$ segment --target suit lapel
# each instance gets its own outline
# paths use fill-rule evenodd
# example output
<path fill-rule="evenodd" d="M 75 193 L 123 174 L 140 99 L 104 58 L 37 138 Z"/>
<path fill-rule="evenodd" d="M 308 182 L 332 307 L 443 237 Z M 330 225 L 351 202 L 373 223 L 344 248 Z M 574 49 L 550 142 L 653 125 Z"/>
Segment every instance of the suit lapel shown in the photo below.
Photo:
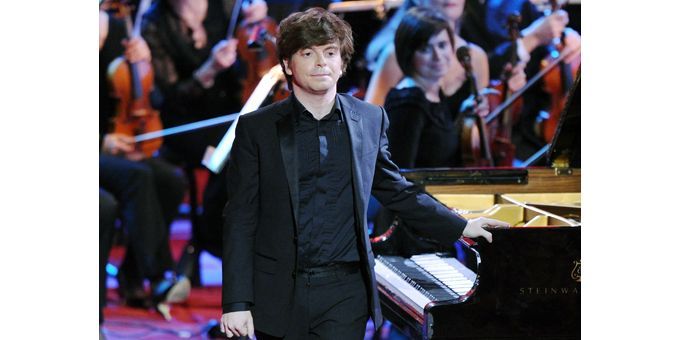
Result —
<path fill-rule="evenodd" d="M 363 183 L 361 167 L 363 156 L 362 148 L 363 128 L 361 122 L 361 117 L 357 111 L 352 100 L 344 95 L 339 95 L 340 100 L 342 107 L 343 118 L 347 123 L 350 139 L 352 159 L 352 178 L 355 206 L 355 214 L 360 240 L 365 238 L 362 213 L 364 210 L 364 202 L 362 198 L 363 192 Z M 363 245 L 364 242 L 359 243 Z"/>
<path fill-rule="evenodd" d="M 277 128 L 280 150 L 282 155 L 283 163 L 288 183 L 290 196 L 297 230 L 298 222 L 299 193 L 298 188 L 298 172 L 297 149 L 295 142 L 295 132 L 293 108 L 292 101 L 289 96 L 288 101 L 290 105 L 282 105 L 283 117 L 277 123 Z"/>
<path fill-rule="evenodd" d="M 362 163 L 362 156 L 363 158 L 362 146 L 363 130 L 361 122 L 361 117 L 357 111 L 353 102 L 344 95 L 339 95 L 340 100 L 343 110 L 342 108 L 343 117 L 348 126 L 352 155 L 352 174 L 354 179 L 356 180 L 354 184 L 358 194 L 362 193 L 361 188 L 362 179 L 360 166 Z"/>

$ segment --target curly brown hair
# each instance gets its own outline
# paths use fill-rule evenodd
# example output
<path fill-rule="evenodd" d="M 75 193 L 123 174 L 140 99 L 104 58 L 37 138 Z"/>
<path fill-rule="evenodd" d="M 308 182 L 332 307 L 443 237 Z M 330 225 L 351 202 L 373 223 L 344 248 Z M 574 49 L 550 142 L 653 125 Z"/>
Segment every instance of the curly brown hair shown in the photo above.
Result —
<path fill-rule="evenodd" d="M 334 14 L 322 8 L 315 7 L 302 12 L 297 12 L 293 13 L 280 22 L 277 38 L 277 49 L 280 63 L 282 68 L 285 69 L 283 60 L 289 60 L 293 54 L 301 49 L 333 43 L 338 43 L 343 63 L 343 73 L 345 72 L 354 52 L 352 29 L 349 24 Z M 289 84 L 292 78 L 286 74 Z"/>

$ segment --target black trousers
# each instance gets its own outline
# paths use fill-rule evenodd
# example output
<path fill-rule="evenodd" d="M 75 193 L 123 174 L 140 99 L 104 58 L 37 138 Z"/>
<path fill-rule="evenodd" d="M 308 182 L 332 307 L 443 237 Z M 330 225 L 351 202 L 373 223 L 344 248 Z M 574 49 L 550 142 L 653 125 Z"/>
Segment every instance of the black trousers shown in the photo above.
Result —
<path fill-rule="evenodd" d="M 106 281 L 107 277 L 106 266 L 110 251 L 112 247 L 115 222 L 118 212 L 118 204 L 113 195 L 100 188 L 99 193 L 99 324 L 103 323 L 103 309 L 106 304 Z"/>
<path fill-rule="evenodd" d="M 179 169 L 160 159 L 153 158 L 138 162 L 129 161 L 123 158 L 105 155 L 100 155 L 99 162 L 99 182 L 100 188 L 111 194 L 118 203 L 119 217 L 128 234 L 130 242 L 123 267 L 128 263 L 143 277 L 150 278 L 161 277 L 164 271 L 172 268 L 172 260 L 168 243 L 169 225 L 176 216 L 178 206 L 182 199 L 187 186 L 186 180 Z"/>
<path fill-rule="evenodd" d="M 289 328 L 283 338 L 274 337 L 256 330 L 257 340 L 278 339 L 294 340 L 299 339 L 360 340 L 364 338 L 366 326 L 368 319 L 368 303 L 366 290 L 361 272 L 358 270 L 353 273 L 337 273 L 330 276 L 318 278 L 302 275 L 298 276 L 295 291 L 294 304 Z"/>

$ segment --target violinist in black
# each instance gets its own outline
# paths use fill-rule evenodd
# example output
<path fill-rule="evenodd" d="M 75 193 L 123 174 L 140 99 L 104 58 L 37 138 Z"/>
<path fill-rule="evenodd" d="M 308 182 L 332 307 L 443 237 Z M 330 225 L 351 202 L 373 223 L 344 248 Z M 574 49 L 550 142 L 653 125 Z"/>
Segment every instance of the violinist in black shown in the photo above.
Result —
<path fill-rule="evenodd" d="M 116 57 L 123 56 L 130 62 L 148 61 L 151 56 L 146 42 L 140 38 L 129 38 L 123 21 L 100 9 L 99 21 L 100 25 L 99 75 L 100 79 L 99 122 L 100 150 L 99 161 L 100 217 L 100 324 L 103 318 L 101 311 L 106 301 L 106 268 L 116 220 L 120 220 L 127 236 L 127 248 L 125 257 L 119 269 L 117 277 L 121 299 L 125 304 L 147 308 L 148 298 L 144 291 L 144 278 L 150 281 L 152 290 L 151 299 L 156 307 L 167 299 L 172 287 L 173 298 L 188 296 L 190 287 L 177 281 L 165 279 L 165 271 L 174 270 L 174 263 L 170 253 L 168 234 L 170 225 L 176 216 L 187 185 L 182 173 L 176 167 L 157 157 L 150 157 L 139 160 L 130 155 L 135 153 L 134 139 L 130 135 L 109 132 L 111 120 L 116 113 L 116 99 L 109 94 L 110 87 L 106 77 L 109 65 Z"/>
<path fill-rule="evenodd" d="M 432 9 L 423 7 L 414 7 L 407 12 L 396 31 L 395 40 L 395 50 L 397 60 L 406 77 L 388 93 L 385 106 L 390 122 L 388 133 L 392 158 L 400 168 L 451 167 L 461 166 L 460 146 L 461 116 L 459 109 L 464 100 L 471 100 L 469 81 L 465 81 L 458 91 L 448 97 L 443 94 L 442 81 L 455 58 L 453 49 L 454 43 L 454 35 L 445 16 Z M 383 246 L 375 252 L 405 255 L 426 251 L 434 251 L 446 246 L 439 243 L 423 239 L 414 233 L 405 223 L 392 234 L 389 245 Z M 388 229 L 396 215 L 381 208 L 375 220 L 374 234 L 381 234 Z M 488 114 L 488 109 L 483 106 L 477 106 L 477 114 Z"/>
<path fill-rule="evenodd" d="M 237 54 L 237 40 L 227 36 L 235 1 L 231 0 L 157 0 L 143 17 L 142 34 L 150 47 L 155 78 L 156 91 L 153 104 L 160 109 L 163 123 L 166 128 L 198 121 L 241 111 L 241 80 L 243 68 Z M 218 174 L 211 174 L 202 196 L 202 211 L 192 228 L 192 240 L 183 253 L 178 270 L 184 275 L 195 277 L 200 250 L 206 250 L 214 256 L 221 256 L 222 210 L 227 200 L 225 170 Z M 164 138 L 164 144 L 160 151 L 161 157 L 184 167 L 191 176 L 194 169 L 202 167 L 201 162 L 209 146 L 216 147 L 225 134 L 229 125 L 224 124 Z M 254 0 L 247 8 L 240 9 L 244 21 L 256 21 L 267 16 L 267 4 L 261 0 Z"/>
<path fill-rule="evenodd" d="M 526 79 L 530 79 L 541 70 L 541 62 L 549 52 L 548 46 L 564 32 L 565 38 L 565 51 L 580 51 L 581 40 L 579 32 L 567 27 L 570 18 L 565 10 L 557 10 L 545 16 L 530 0 L 503 0 L 499 1 L 467 0 L 465 6 L 465 13 L 460 28 L 460 35 L 483 48 L 489 56 L 490 79 L 500 79 L 513 53 L 517 54 L 520 66 L 526 64 L 522 71 L 526 74 Z M 523 105 L 519 120 L 514 126 L 512 134 L 513 144 L 517 147 L 516 158 L 524 160 L 544 146 L 544 140 L 535 133 L 535 125 L 541 111 L 549 111 L 550 97 L 542 88 L 541 81 L 529 89 L 522 95 Z M 521 20 L 519 26 L 521 38 L 517 40 L 516 50 L 512 50 L 507 24 L 508 17 L 514 13 L 520 14 Z M 510 81 L 508 87 L 515 92 L 524 86 L 527 82 Z M 574 57 L 578 57 L 579 53 L 570 53 L 565 60 L 569 64 Z"/>

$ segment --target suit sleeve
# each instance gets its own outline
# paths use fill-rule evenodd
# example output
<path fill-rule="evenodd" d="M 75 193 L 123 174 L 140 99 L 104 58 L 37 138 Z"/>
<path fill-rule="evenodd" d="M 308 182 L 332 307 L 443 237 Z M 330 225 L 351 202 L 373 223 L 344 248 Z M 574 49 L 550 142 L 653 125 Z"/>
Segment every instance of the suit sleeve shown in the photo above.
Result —
<path fill-rule="evenodd" d="M 389 123 L 383 108 L 382 117 L 379 146 L 372 189 L 372 194 L 386 208 L 396 213 L 407 223 L 424 236 L 434 239 L 443 244 L 452 243 L 460 237 L 467 223 L 465 219 L 454 213 L 444 205 L 435 200 L 421 189 L 408 181 L 399 173 L 399 168 L 391 161 L 386 133 Z"/>
<path fill-rule="evenodd" d="M 258 154 L 256 144 L 250 134 L 247 117 L 241 117 L 237 127 L 235 141 L 230 156 L 228 171 L 227 189 L 229 196 L 229 200 L 224 209 L 225 223 L 223 229 L 223 268 L 222 305 L 225 312 L 233 309 L 234 303 L 245 303 L 249 305 L 253 305 L 253 271 L 254 237 L 258 220 L 259 204 L 259 189 Z"/>

